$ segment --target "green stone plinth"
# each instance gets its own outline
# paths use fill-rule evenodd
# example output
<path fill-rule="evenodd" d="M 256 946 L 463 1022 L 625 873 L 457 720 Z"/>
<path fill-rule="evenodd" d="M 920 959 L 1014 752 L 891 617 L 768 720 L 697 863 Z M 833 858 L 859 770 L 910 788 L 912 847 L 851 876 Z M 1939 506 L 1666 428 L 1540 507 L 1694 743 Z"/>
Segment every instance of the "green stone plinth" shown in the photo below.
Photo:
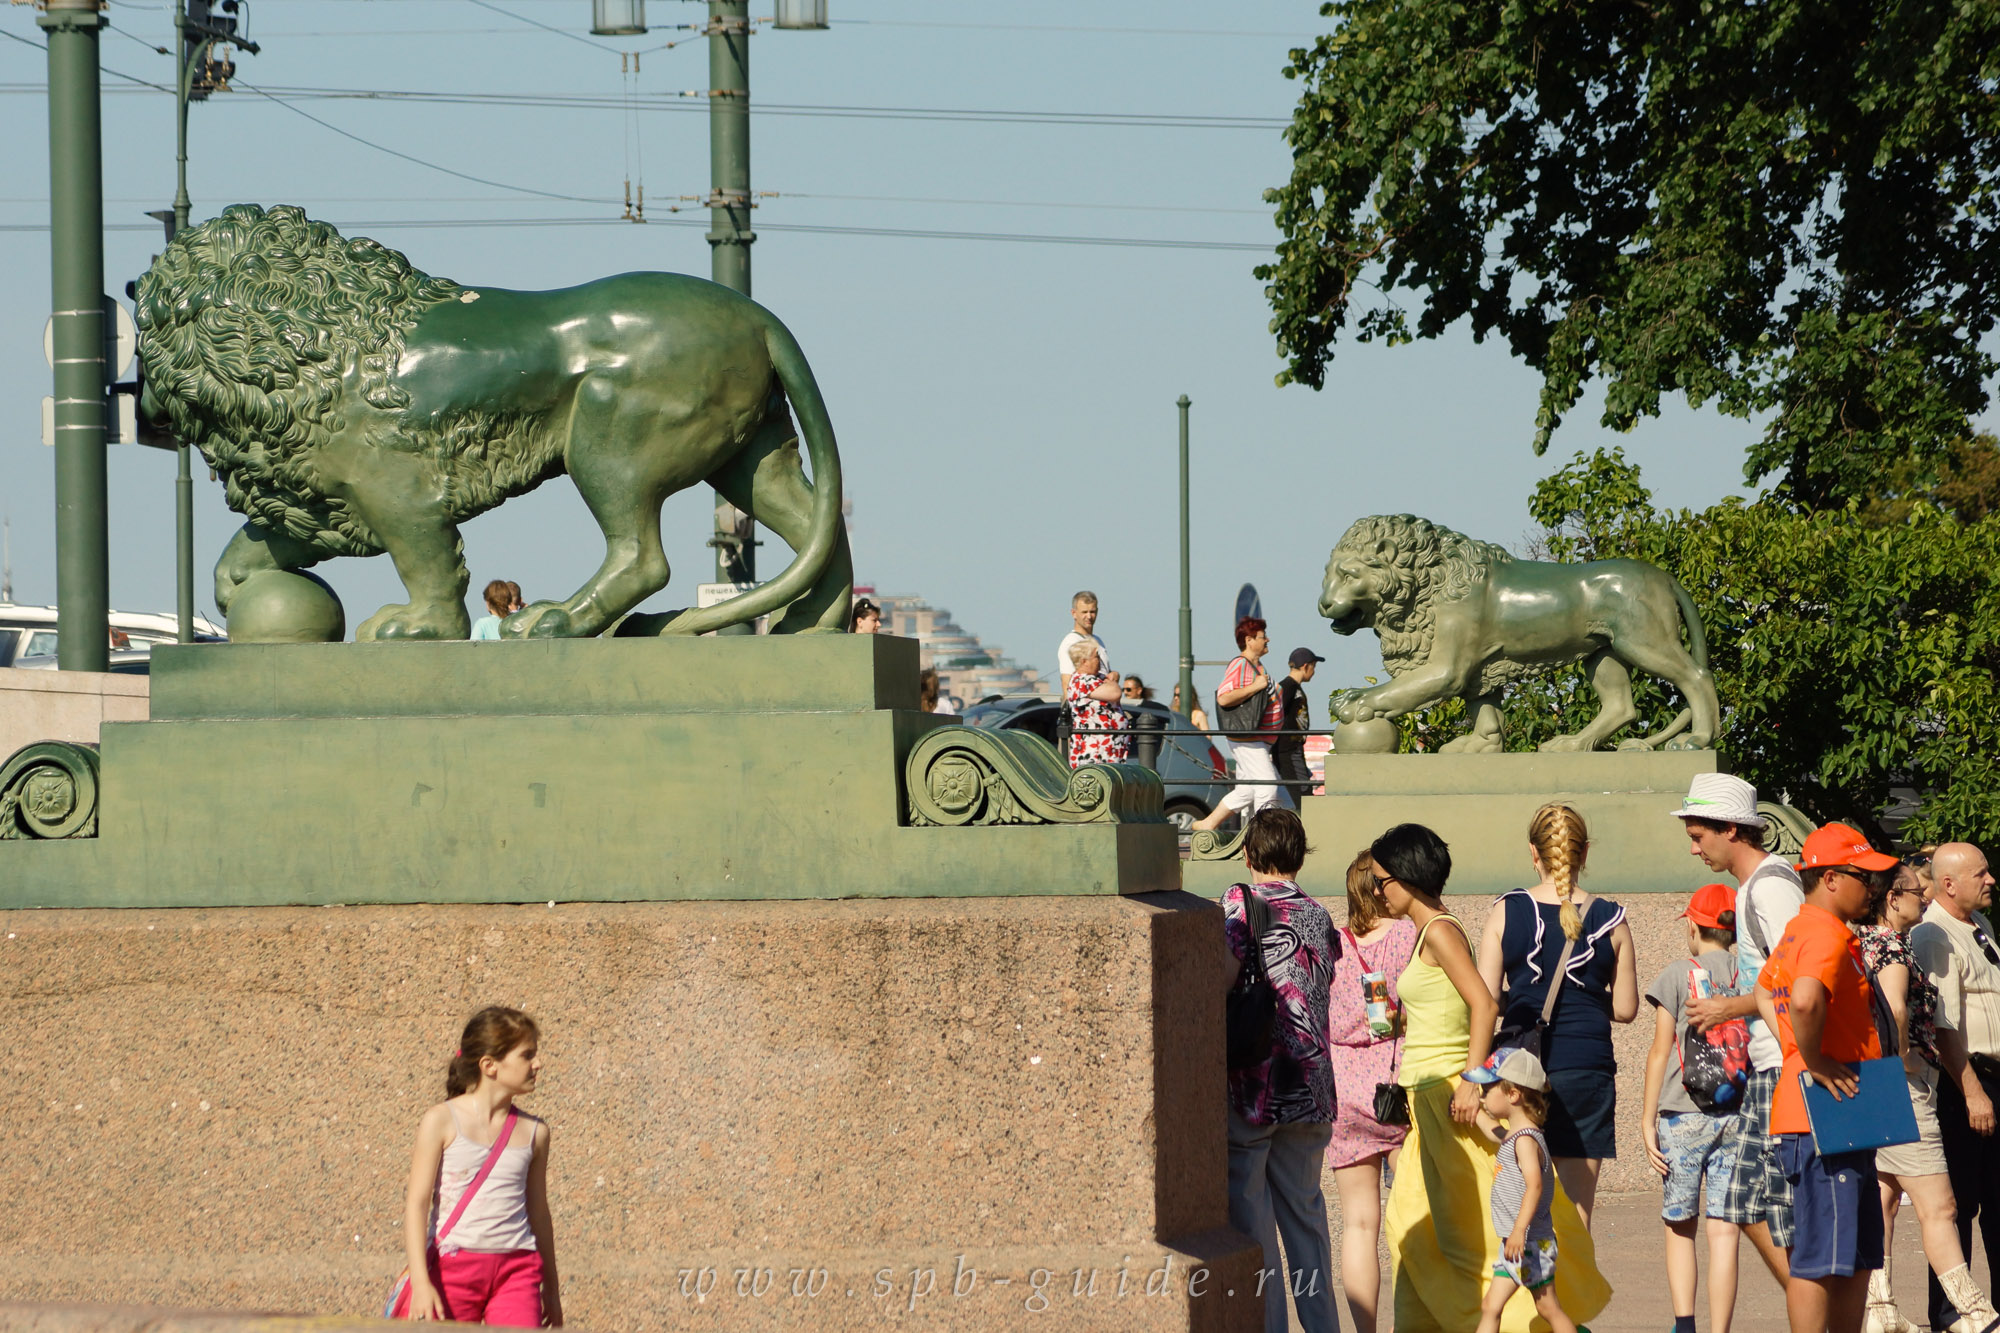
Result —
<path fill-rule="evenodd" d="M 202 645 L 155 650 L 151 721 L 104 727 L 98 837 L 89 840 L 0 842 L 0 906 L 210 906 L 343 903 L 607 901 L 1141 893 L 1180 887 L 1171 826 L 1112 822 L 944 828 L 908 826 L 903 779 L 911 745 L 947 721 L 917 710 L 918 644 L 892 636 L 799 636 L 296 645 Z"/>
<path fill-rule="evenodd" d="M 1606 897 L 1655 892 L 1685 893 L 1716 877 L 1691 855 L 1681 822 L 1675 818 L 1694 775 L 1718 770 L 1715 751 L 1557 754 L 1328 755 L 1326 795 L 1304 797 L 1300 811 L 1314 852 L 1300 881 L 1310 894 L 1338 899 L 1344 894 L 1344 871 L 1352 856 L 1390 826 L 1408 821 L 1431 826 L 1449 843 L 1454 863 L 1448 893 L 1495 894 L 1535 881 L 1526 837 L 1534 811 L 1547 801 L 1566 801 L 1583 815 L 1593 838 L 1583 884 Z M 1188 862 L 1185 887 L 1212 896 L 1244 876 L 1241 862 Z"/>

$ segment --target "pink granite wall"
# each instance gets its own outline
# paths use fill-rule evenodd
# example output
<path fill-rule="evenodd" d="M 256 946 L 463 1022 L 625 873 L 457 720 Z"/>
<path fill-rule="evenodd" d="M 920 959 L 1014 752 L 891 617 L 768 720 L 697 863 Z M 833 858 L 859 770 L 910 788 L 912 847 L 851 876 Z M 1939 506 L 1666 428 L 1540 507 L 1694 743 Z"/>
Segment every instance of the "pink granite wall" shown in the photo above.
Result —
<path fill-rule="evenodd" d="M 580 1327 L 850 1329 L 902 1323 L 1009 1329 L 1041 1311 L 1066 1330 L 1257 1328 L 1254 1249 L 1227 1228 L 1218 910 L 1191 896 L 825 902 L 0 912 L 1 1144 L 9 1204 L 0 1210 L 0 1300 L 74 1300 L 371 1314 L 402 1261 L 402 1202 L 411 1139 L 468 1013 L 487 1002 L 524 1006 L 543 1022 L 547 1075 L 528 1105 L 554 1127 L 550 1185 L 569 1320 Z"/>
<path fill-rule="evenodd" d="M 147 720 L 149 713 L 149 682 L 146 677 L 118 674 L 0 668 L 0 762 L 25 745 L 46 740 L 97 743 L 103 722 Z"/>

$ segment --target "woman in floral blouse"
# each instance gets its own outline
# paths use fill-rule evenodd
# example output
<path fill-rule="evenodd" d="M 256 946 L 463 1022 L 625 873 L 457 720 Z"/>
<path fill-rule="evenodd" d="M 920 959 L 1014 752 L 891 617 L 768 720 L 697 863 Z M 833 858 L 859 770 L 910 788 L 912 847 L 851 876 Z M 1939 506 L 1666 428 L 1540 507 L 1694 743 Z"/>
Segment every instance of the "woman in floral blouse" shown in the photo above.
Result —
<path fill-rule="evenodd" d="M 1125 763 L 1129 753 L 1129 736 L 1111 733 L 1107 728 L 1122 733 L 1127 724 L 1127 715 L 1120 706 L 1120 674 L 1101 670 L 1100 653 L 1094 640 L 1081 639 L 1069 649 L 1075 672 L 1068 678 L 1065 700 L 1071 712 L 1074 729 L 1067 758 L 1072 769 L 1088 763 Z"/>
<path fill-rule="evenodd" d="M 1946 1288 L 1978 1295 L 1984 1310 L 1959 1312 L 1973 1318 L 1972 1327 L 1984 1328 L 1996 1315 L 1973 1284 L 1955 1225 L 1956 1205 L 1948 1174 L 1936 1108 L 1940 1078 L 1964 1069 L 1966 1050 L 1962 1034 L 1936 1025 L 1939 992 L 1912 955 L 1907 936 L 1924 912 L 1924 886 L 1913 868 L 1907 864 L 1897 868 L 1882 900 L 1855 927 L 1865 963 L 1895 1019 L 1911 1100 L 1919 1128 L 1918 1142 L 1877 1150 L 1876 1158 L 1885 1223 L 1885 1256 L 1889 1254 L 1901 1194 L 1907 1192 L 1918 1213 L 1926 1259 Z M 1887 1264 L 1870 1276 L 1868 1326 L 1892 1333 L 1914 1329 L 1896 1310 Z"/>

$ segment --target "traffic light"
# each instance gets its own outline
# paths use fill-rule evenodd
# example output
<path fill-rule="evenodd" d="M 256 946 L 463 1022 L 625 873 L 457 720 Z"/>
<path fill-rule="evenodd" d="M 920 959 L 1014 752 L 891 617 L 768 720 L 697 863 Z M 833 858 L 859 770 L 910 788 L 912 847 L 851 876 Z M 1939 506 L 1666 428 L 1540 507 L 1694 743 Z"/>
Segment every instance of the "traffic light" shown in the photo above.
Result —
<path fill-rule="evenodd" d="M 211 92 L 227 91 L 235 70 L 230 48 L 238 43 L 242 0 L 186 0 L 186 24 L 182 35 L 187 46 L 182 57 L 189 67 L 189 100 L 205 100 Z"/>

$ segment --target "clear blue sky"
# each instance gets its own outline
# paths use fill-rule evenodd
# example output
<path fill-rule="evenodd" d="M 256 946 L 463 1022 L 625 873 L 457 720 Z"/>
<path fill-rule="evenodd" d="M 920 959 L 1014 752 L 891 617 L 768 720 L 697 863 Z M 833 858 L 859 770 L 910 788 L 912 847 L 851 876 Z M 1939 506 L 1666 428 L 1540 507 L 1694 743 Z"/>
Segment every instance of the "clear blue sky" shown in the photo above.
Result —
<path fill-rule="evenodd" d="M 1579 410 L 1544 460 L 1529 451 L 1537 380 L 1498 348 L 1460 334 L 1412 348 L 1344 347 L 1322 392 L 1273 386 L 1278 368 L 1252 249 L 1157 248 L 782 231 L 783 224 L 1271 245 L 1276 235 L 1260 194 L 1288 174 L 1288 152 L 1273 122 L 1288 115 L 1295 88 L 1279 75 L 1287 53 L 1320 25 L 1312 3 L 1217 6 L 1163 0 L 985 5 L 833 0 L 831 32 L 759 32 L 752 54 L 754 188 L 781 192 L 759 209 L 753 292 L 799 336 L 829 400 L 844 457 L 860 579 L 888 592 L 922 594 L 1019 659 L 1048 671 L 1074 588 L 1097 589 L 1117 665 L 1167 682 L 1176 653 L 1175 396 L 1193 398 L 1196 656 L 1226 656 L 1229 607 L 1241 582 L 1259 586 L 1278 652 L 1303 643 L 1329 655 L 1323 686 L 1380 670 L 1374 639 L 1340 640 L 1313 613 L 1326 551 L 1356 516 L 1410 510 L 1511 546 L 1528 531 L 1527 494 L 1558 459 L 1616 439 Z M 709 273 L 704 213 L 666 214 L 664 204 L 708 189 L 706 104 L 692 98 L 627 119 L 617 51 L 658 48 L 706 12 L 686 0 L 651 0 L 646 38 L 587 38 L 589 0 L 254 0 L 251 30 L 265 52 L 239 58 L 239 89 L 193 109 L 191 187 L 197 219 L 233 202 L 287 203 L 401 249 L 423 269 L 481 285 L 552 288 L 634 268 Z M 39 400 L 50 388 L 39 340 L 49 304 L 43 54 L 0 39 L 0 90 L 13 130 L 0 230 L 0 505 L 12 519 L 16 598 L 54 601 L 52 456 L 39 443 Z M 105 75 L 105 187 L 107 236 L 107 291 L 143 271 L 161 238 L 144 214 L 173 198 L 172 100 Z M 468 525 L 473 587 L 506 576 L 535 597 L 565 597 L 597 566 L 603 548 L 581 500 L 560 479 Z M 122 447 L 112 454 L 112 603 L 122 609 L 172 609 L 172 456 Z M 1622 439 L 1663 503 L 1703 506 L 1739 488 L 1749 424 L 1678 408 Z M 352 134 L 487 181 L 584 199 L 550 199 L 457 178 L 363 146 L 246 87 L 603 97 L 606 107 L 427 104 L 284 94 L 292 105 Z M 112 0 L 105 68 L 165 84 L 171 5 Z M 712 572 L 707 491 L 671 499 L 664 518 L 674 581 L 653 605 L 685 606 Z M 1245 127 L 783 113 L 786 105 L 1250 119 Z M 320 565 L 346 601 L 350 626 L 401 594 L 386 557 Z M 647 95 L 706 87 L 705 45 L 647 52 L 636 86 Z M 197 579 L 204 611 L 212 561 L 239 522 L 205 478 L 198 485 Z M 616 224 L 629 162 L 645 186 L 652 226 Z M 0 31 L 39 42 L 30 9 L 0 9 Z M 591 219 L 590 225 L 497 225 L 532 218 Z M 760 554 L 767 576 L 788 553 L 775 541 Z"/>

